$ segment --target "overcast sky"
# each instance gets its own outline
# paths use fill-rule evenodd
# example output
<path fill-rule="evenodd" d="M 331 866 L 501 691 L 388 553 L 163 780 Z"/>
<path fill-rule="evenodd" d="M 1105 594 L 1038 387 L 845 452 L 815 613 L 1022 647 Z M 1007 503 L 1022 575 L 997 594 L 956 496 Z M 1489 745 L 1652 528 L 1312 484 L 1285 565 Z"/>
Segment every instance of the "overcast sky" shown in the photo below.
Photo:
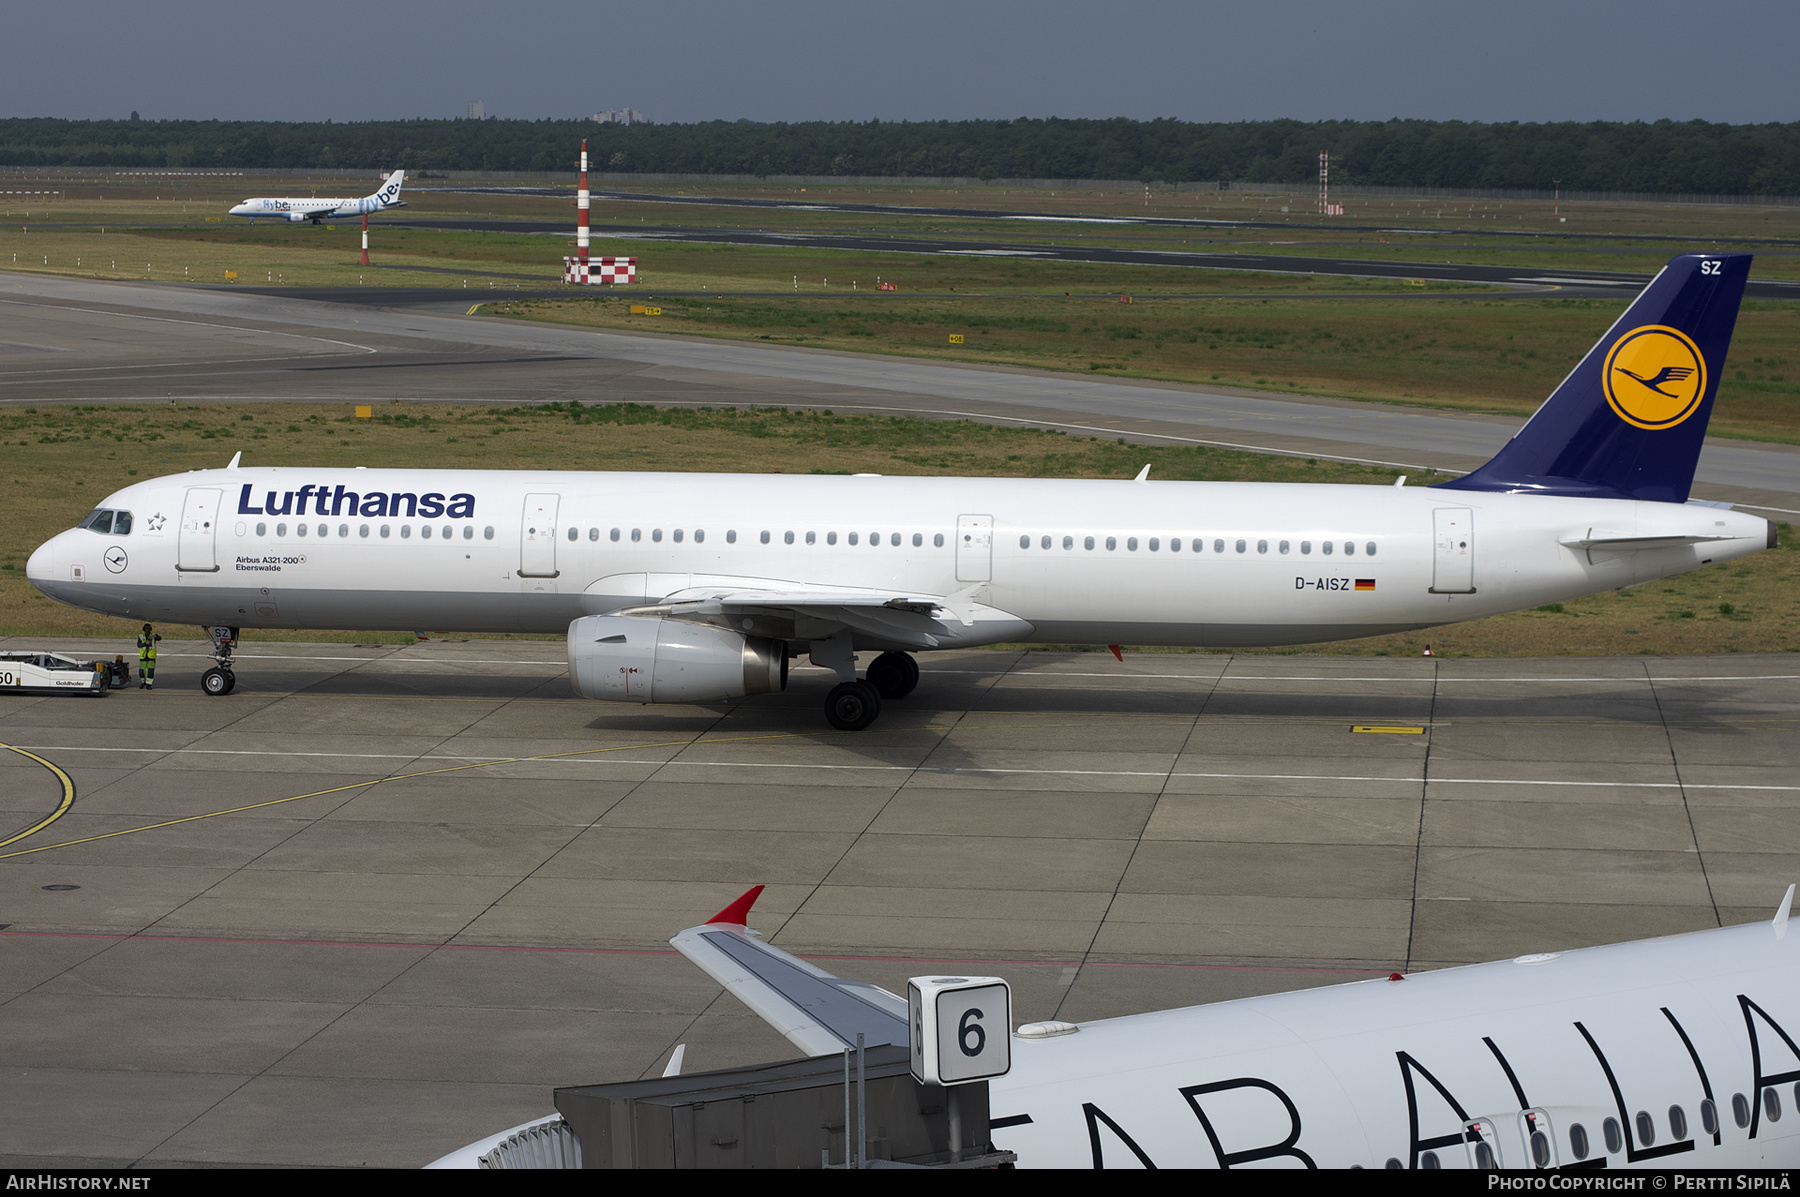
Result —
<path fill-rule="evenodd" d="M 1703 119 L 1738 123 L 1800 120 L 1800 4 L 1792 0 L 1480 0 L 1258 0 L 1254 2 L 858 0 L 517 0 L 308 0 L 290 4 L 203 0 L 7 0 L 0 8 L 6 50 L 0 76 L 0 116 L 223 119 L 350 120 L 461 116 L 471 99 L 501 118 L 578 118 L 602 109 L 633 107 L 659 123 L 707 120 L 913 120 L 1063 116 L 1210 120 L 1415 118 L 1502 121 Z"/>

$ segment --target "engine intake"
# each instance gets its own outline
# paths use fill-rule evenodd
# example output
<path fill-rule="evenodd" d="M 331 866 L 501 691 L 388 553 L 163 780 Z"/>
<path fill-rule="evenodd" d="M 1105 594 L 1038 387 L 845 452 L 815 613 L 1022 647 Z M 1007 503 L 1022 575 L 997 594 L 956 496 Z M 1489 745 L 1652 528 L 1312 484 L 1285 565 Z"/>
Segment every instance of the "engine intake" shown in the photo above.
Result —
<path fill-rule="evenodd" d="M 786 643 L 707 625 L 666 619 L 605 615 L 578 618 L 569 627 L 567 646 L 571 682 L 577 694 L 588 699 L 643 703 L 702 702 L 784 690 L 788 679 Z"/>

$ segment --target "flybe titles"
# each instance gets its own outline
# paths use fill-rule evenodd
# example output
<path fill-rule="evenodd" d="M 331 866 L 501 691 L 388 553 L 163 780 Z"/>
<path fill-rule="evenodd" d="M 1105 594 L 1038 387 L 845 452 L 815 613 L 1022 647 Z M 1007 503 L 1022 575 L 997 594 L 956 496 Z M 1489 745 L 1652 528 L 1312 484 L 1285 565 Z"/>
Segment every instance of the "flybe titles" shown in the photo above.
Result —
<path fill-rule="evenodd" d="M 311 514 L 336 516 L 345 514 L 377 517 L 452 518 L 474 518 L 475 500 L 473 494 L 461 493 L 447 497 L 440 493 L 380 493 L 358 494 L 341 485 L 331 488 L 308 485 L 280 494 L 279 502 L 275 491 L 267 491 L 263 506 L 252 506 L 252 484 L 244 484 L 240 494 L 238 515 L 306 515 L 311 504 Z"/>

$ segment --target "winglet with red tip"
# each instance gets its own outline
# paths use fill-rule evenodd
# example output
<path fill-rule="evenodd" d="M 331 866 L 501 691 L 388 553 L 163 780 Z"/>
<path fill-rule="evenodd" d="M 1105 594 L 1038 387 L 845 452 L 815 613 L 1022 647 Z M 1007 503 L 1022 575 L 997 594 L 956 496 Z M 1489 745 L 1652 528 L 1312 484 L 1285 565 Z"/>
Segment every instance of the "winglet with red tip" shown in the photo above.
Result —
<path fill-rule="evenodd" d="M 747 925 L 748 915 L 753 905 L 764 889 L 764 885 L 757 885 L 750 889 L 729 905 L 707 921 L 707 925 L 720 924 Z"/>
<path fill-rule="evenodd" d="M 1114 644 L 1107 646 L 1118 661 L 1123 662 L 1121 646 Z"/>

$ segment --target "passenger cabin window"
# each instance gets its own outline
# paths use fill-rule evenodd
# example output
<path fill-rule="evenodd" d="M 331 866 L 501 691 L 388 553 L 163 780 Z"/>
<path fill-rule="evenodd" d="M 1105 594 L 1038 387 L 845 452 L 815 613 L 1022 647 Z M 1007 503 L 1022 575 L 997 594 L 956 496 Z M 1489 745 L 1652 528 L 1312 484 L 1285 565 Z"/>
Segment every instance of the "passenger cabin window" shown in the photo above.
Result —
<path fill-rule="evenodd" d="M 1675 1142 L 1687 1138 L 1687 1120 L 1684 1109 L 1679 1105 L 1673 1105 L 1669 1108 L 1668 1115 L 1671 1137 Z"/>
<path fill-rule="evenodd" d="M 1617 1153 L 1623 1149 L 1623 1140 L 1622 1129 L 1617 1119 L 1608 1116 L 1603 1123 L 1603 1136 L 1606 1148 L 1609 1153 Z"/>
<path fill-rule="evenodd" d="M 923 535 L 920 533 L 914 533 L 912 537 L 912 547 L 922 547 L 923 541 Z"/>
<path fill-rule="evenodd" d="M 1738 1128 L 1743 1129 L 1749 1126 L 1751 1118 L 1751 1108 L 1748 1100 L 1744 1094 L 1738 1093 L 1733 1096 L 1732 1105 L 1734 1120 Z"/>
<path fill-rule="evenodd" d="M 1587 1132 L 1582 1124 L 1575 1123 L 1570 1125 L 1569 1136 L 1571 1154 L 1577 1160 L 1583 1160 L 1587 1158 L 1590 1146 Z"/>
<path fill-rule="evenodd" d="M 934 536 L 934 546 L 940 548 L 944 546 L 944 537 L 942 533 L 939 533 Z"/>
<path fill-rule="evenodd" d="M 1019 539 L 1019 545 L 1020 549 L 1025 550 L 1030 548 L 1031 540 L 1030 535 L 1021 535 Z"/>
<path fill-rule="evenodd" d="M 572 542 L 577 541 L 579 534 L 579 530 L 574 526 L 570 526 L 567 530 L 567 539 Z"/>
<path fill-rule="evenodd" d="M 1072 550 L 1074 545 L 1074 537 L 1065 535 L 1062 541 L 1062 547 L 1065 551 Z"/>
<path fill-rule="evenodd" d="M 1084 548 L 1090 551 L 1094 549 L 1096 544 L 1094 536 L 1087 536 L 1084 541 Z"/>
<path fill-rule="evenodd" d="M 1214 539 L 1214 553 L 1225 553 L 1225 541 L 1222 539 Z"/>
<path fill-rule="evenodd" d="M 610 530 L 609 537 L 612 542 L 618 542 L 621 538 L 621 528 L 615 527 Z"/>
<path fill-rule="evenodd" d="M 1703 1100 L 1700 1106 L 1701 1123 L 1705 1133 L 1712 1135 L 1718 1134 L 1720 1129 L 1717 1108 L 1714 1102 L 1709 1098 Z"/>
<path fill-rule="evenodd" d="M 899 547 L 902 542 L 902 537 L 900 533 L 895 532 L 890 534 L 890 547 Z"/>
<path fill-rule="evenodd" d="M 1782 1106 L 1778 1090 L 1772 1087 L 1763 1090 L 1763 1106 L 1764 1114 L 1768 1121 L 1773 1122 L 1779 1121 L 1782 1115 Z"/>
<path fill-rule="evenodd" d="M 660 543 L 663 537 L 663 531 L 659 528 L 652 529 L 651 538 L 652 542 Z"/>
<path fill-rule="evenodd" d="M 588 539 L 592 542 L 597 542 L 600 537 L 600 530 L 596 527 L 591 527 L 588 531 Z"/>
<path fill-rule="evenodd" d="M 493 526 L 486 526 L 483 533 L 484 539 L 491 540 L 495 539 L 495 530 Z M 384 525 L 381 535 L 386 536 L 386 529 Z"/>
<path fill-rule="evenodd" d="M 848 545 L 853 546 L 858 545 L 858 533 L 853 531 L 848 534 Z M 829 543 L 833 537 L 828 537 Z"/>
<path fill-rule="evenodd" d="M 266 523 L 259 522 L 255 528 L 255 532 L 256 536 L 261 537 L 266 535 L 267 527 Z"/>
<path fill-rule="evenodd" d="M 1651 1146 L 1655 1143 L 1656 1133 L 1654 1121 L 1648 1111 L 1639 1111 L 1635 1119 L 1635 1123 L 1639 1144 L 1645 1147 Z"/>
<path fill-rule="evenodd" d="M 726 542 L 729 544 L 735 544 L 738 535 L 734 529 L 728 529 L 726 536 Z"/>
<path fill-rule="evenodd" d="M 402 525 L 400 528 L 400 538 L 405 539 L 410 538 L 411 534 L 411 530 L 410 525 Z M 303 524 L 300 529 L 303 535 L 304 529 Z"/>
<path fill-rule="evenodd" d="M 827 545 L 835 545 L 837 542 L 837 534 L 835 531 L 827 532 L 826 539 Z"/>
<path fill-rule="evenodd" d="M 672 538 L 675 543 L 682 543 L 684 534 L 682 529 L 677 528 L 672 531 Z M 655 533 L 652 537 L 655 538 Z"/>

